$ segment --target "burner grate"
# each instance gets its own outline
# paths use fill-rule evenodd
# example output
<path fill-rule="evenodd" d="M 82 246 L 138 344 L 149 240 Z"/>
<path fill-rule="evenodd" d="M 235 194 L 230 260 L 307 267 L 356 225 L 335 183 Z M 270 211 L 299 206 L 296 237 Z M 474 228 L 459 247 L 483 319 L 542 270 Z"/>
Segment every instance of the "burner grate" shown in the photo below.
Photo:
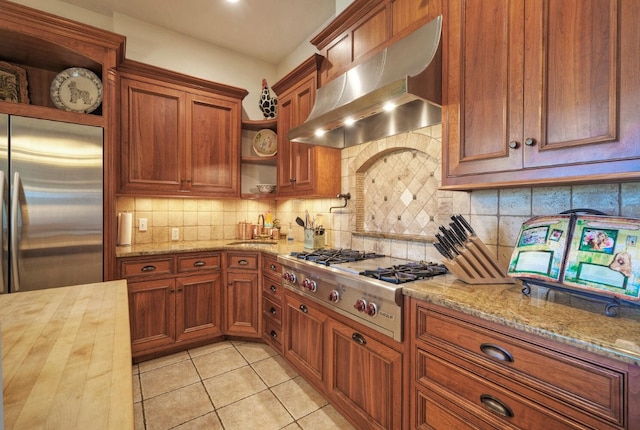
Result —
<path fill-rule="evenodd" d="M 409 263 L 401 265 L 396 265 L 386 268 L 379 268 L 376 270 L 366 270 L 359 273 L 361 275 L 373 278 L 392 283 L 398 284 L 428 278 L 439 275 L 446 274 L 447 270 L 444 265 L 428 262 L 420 262 L 418 263 Z"/>
<path fill-rule="evenodd" d="M 384 255 L 374 253 L 370 253 L 348 249 L 322 249 L 305 252 L 292 252 L 291 256 L 327 266 L 334 264 L 344 263 L 376 258 L 384 257 Z"/>

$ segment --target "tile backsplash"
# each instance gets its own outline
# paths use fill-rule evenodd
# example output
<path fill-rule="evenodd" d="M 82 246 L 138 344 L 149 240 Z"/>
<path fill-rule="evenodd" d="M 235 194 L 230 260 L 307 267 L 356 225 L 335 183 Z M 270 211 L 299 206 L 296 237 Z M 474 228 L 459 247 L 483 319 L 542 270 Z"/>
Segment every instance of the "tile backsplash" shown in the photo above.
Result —
<path fill-rule="evenodd" d="M 342 150 L 342 193 L 351 192 L 352 198 L 344 209 L 342 199 L 241 200 L 178 199 L 118 197 L 116 210 L 134 212 L 133 244 L 170 242 L 172 228 L 179 228 L 179 240 L 192 241 L 236 238 L 238 221 L 256 222 L 259 214 L 269 210 L 281 221 L 282 233 L 289 233 L 302 248 L 303 230 L 294 222 L 297 215 L 303 218 L 306 210 L 326 227 L 327 246 L 378 251 L 396 257 L 417 260 L 437 260 L 441 257 L 430 244 L 439 224 L 448 224 L 450 215 L 460 213 L 471 222 L 480 237 L 506 266 L 522 223 L 533 216 L 551 214 L 578 208 L 596 209 L 611 215 L 640 218 L 640 182 L 490 190 L 455 192 L 437 190 L 440 183 L 441 127 L 438 125 L 372 142 Z M 148 232 L 140 232 L 137 227 L 140 218 L 148 218 Z"/>

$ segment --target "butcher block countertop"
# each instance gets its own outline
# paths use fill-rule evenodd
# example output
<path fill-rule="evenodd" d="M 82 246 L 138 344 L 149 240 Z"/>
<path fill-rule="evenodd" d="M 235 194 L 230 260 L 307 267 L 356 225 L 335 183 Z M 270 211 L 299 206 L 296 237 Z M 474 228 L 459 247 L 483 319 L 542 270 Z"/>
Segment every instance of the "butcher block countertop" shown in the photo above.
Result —
<path fill-rule="evenodd" d="M 18 293 L 0 296 L 0 324 L 2 332 L 2 371 L 5 423 L 6 430 L 13 429 L 133 429 L 133 392 L 127 290 L 126 280 L 115 281 Z"/>

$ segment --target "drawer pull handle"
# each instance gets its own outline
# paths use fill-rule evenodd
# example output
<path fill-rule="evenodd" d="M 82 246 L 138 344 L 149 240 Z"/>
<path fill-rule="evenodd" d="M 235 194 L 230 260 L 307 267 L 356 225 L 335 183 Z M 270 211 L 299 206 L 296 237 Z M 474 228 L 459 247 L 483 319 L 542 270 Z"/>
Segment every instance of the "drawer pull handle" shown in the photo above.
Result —
<path fill-rule="evenodd" d="M 154 271 L 156 270 L 156 267 L 152 265 L 148 265 L 141 268 L 142 273 L 143 272 L 147 272 Z"/>
<path fill-rule="evenodd" d="M 271 284 L 270 289 L 272 292 L 276 292 L 277 290 L 277 289 L 273 284 L 272 286 Z"/>
<path fill-rule="evenodd" d="M 271 337 L 276 338 L 277 338 L 277 334 L 273 329 L 270 333 Z"/>
<path fill-rule="evenodd" d="M 272 271 L 276 271 L 277 270 L 277 266 L 275 264 L 271 264 L 270 267 L 270 268 Z"/>
<path fill-rule="evenodd" d="M 247 265 L 250 263 L 245 259 L 241 259 L 243 260 L 239 260 L 238 263 L 240 265 Z"/>
<path fill-rule="evenodd" d="M 480 350 L 490 357 L 497 360 L 501 361 L 510 362 L 514 362 L 514 358 L 507 350 L 499 346 L 489 343 L 484 343 L 480 345 Z"/>
<path fill-rule="evenodd" d="M 514 417 L 513 411 L 509 407 L 499 400 L 492 396 L 487 394 L 481 394 L 480 399 L 481 403 L 485 406 L 491 411 L 501 416 L 508 417 Z"/>
<path fill-rule="evenodd" d="M 204 261 L 197 261 L 193 263 L 193 266 L 196 267 L 201 267 L 206 265 L 206 262 Z"/>
<path fill-rule="evenodd" d="M 360 333 L 354 332 L 352 335 L 352 339 L 361 345 L 365 345 L 367 343 L 366 340 Z"/>
<path fill-rule="evenodd" d="M 276 310 L 274 307 L 271 307 L 269 310 L 269 312 L 273 315 L 275 315 L 277 311 Z"/>
<path fill-rule="evenodd" d="M 306 305 L 302 304 L 299 307 L 300 310 L 304 313 L 308 313 L 308 309 Z"/>

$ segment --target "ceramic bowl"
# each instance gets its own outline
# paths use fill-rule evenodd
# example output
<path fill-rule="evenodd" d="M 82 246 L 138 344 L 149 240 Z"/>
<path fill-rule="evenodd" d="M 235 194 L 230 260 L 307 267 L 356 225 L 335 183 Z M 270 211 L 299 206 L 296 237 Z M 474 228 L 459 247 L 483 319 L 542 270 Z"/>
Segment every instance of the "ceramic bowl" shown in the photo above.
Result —
<path fill-rule="evenodd" d="M 272 193 L 275 191 L 276 187 L 276 185 L 274 184 L 256 184 L 257 188 L 260 193 Z"/>

